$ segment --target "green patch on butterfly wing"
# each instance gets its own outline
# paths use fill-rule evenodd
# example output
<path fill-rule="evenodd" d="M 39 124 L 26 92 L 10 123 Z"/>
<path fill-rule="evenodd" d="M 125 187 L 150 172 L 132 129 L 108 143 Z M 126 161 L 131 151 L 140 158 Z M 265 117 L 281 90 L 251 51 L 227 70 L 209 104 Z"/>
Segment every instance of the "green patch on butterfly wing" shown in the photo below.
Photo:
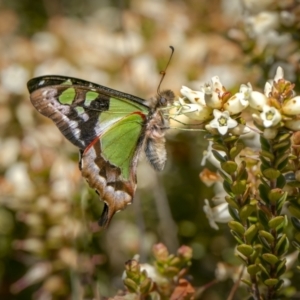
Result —
<path fill-rule="evenodd" d="M 61 85 L 72 85 L 72 83 L 71 79 L 67 79 L 67 80 L 61 83 Z"/>
<path fill-rule="evenodd" d="M 109 106 L 109 110 L 101 113 L 99 117 L 99 121 L 104 127 L 106 122 L 107 123 L 109 124 L 114 120 L 121 118 L 129 114 L 139 111 L 146 115 L 149 113 L 149 109 L 145 106 L 135 102 L 126 99 L 110 98 Z"/>
<path fill-rule="evenodd" d="M 130 180 L 130 169 L 132 160 L 136 151 L 137 146 L 139 138 L 141 134 L 144 121 L 143 115 L 137 114 L 132 114 L 125 117 L 118 121 L 106 131 L 102 134 L 100 139 L 101 143 L 102 154 L 103 158 L 107 160 L 112 164 L 120 168 L 122 176 L 125 180 Z"/>
<path fill-rule="evenodd" d="M 86 94 L 84 104 L 86 105 L 84 106 L 89 106 L 91 102 L 95 100 L 98 96 L 100 94 L 94 91 L 88 91 Z"/>
<path fill-rule="evenodd" d="M 75 107 L 76 112 L 77 110 L 78 115 L 80 115 L 84 113 L 85 111 L 86 110 L 82 107 L 79 106 Z"/>
<path fill-rule="evenodd" d="M 70 87 L 65 90 L 59 95 L 58 99 L 61 104 L 67 104 L 71 105 L 73 102 L 75 98 L 76 93 L 74 88 Z"/>

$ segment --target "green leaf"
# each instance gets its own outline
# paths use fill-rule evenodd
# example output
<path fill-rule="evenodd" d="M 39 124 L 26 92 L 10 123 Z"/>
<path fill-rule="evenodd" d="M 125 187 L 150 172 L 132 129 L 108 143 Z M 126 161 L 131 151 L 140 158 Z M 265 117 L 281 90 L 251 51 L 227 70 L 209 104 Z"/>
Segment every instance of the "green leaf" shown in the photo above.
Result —
<path fill-rule="evenodd" d="M 259 194 L 261 198 L 264 202 L 268 204 L 269 202 L 269 196 L 268 196 L 270 191 L 270 187 L 266 185 L 261 183 L 258 188 L 259 192 Z"/>
<path fill-rule="evenodd" d="M 278 141 L 277 139 L 278 142 L 282 142 L 286 140 L 289 140 L 290 142 L 291 134 L 289 133 L 282 133 L 284 134 L 280 134 L 278 137 Z"/>
<path fill-rule="evenodd" d="M 262 150 L 260 153 L 260 155 L 272 162 L 275 158 L 273 154 L 271 152 Z"/>
<path fill-rule="evenodd" d="M 244 279 L 241 279 L 241 283 L 242 282 L 250 287 L 252 287 L 252 282 L 248 280 Z M 252 274 L 254 275 L 257 273 Z"/>
<path fill-rule="evenodd" d="M 212 146 L 212 149 L 219 151 L 223 151 L 223 152 L 227 153 L 227 148 L 222 144 L 218 142 L 214 142 Z"/>
<path fill-rule="evenodd" d="M 253 205 L 251 205 L 247 204 L 249 205 L 244 205 L 240 211 L 240 217 L 243 222 L 245 222 L 249 217 L 256 209 L 257 208 Z"/>
<path fill-rule="evenodd" d="M 270 278 L 264 281 L 265 285 L 269 286 L 273 286 L 277 284 L 279 280 L 275 278 Z"/>
<path fill-rule="evenodd" d="M 287 239 L 286 234 L 283 234 L 278 240 L 275 247 L 275 251 L 278 253 L 279 253 L 279 249 L 283 244 L 285 249 L 286 242 L 287 243 L 288 243 Z"/>
<path fill-rule="evenodd" d="M 291 219 L 291 221 L 293 225 L 295 228 L 296 229 L 299 231 L 300 231 L 300 220 L 297 218 L 292 216 Z"/>
<path fill-rule="evenodd" d="M 286 183 L 289 187 L 294 188 L 300 188 L 300 182 L 295 180 L 290 180 L 292 181 L 289 181 Z"/>
<path fill-rule="evenodd" d="M 271 244 L 272 243 L 274 242 L 275 238 L 274 239 L 273 235 L 266 231 L 262 230 L 260 230 L 258 234 L 260 235 L 258 236 L 264 237 L 267 241 L 267 242 Z"/>
<path fill-rule="evenodd" d="M 300 219 L 300 207 L 297 205 L 293 204 L 289 204 L 288 207 L 289 212 L 294 216 L 299 219 Z"/>
<path fill-rule="evenodd" d="M 225 199 L 228 204 L 233 208 L 235 209 L 239 209 L 239 207 L 235 200 L 231 197 L 229 196 L 225 196 Z"/>
<path fill-rule="evenodd" d="M 230 231 L 233 236 L 238 243 L 239 244 L 243 244 L 244 242 L 241 238 L 235 231 L 232 230 Z"/>
<path fill-rule="evenodd" d="M 245 192 L 247 187 L 247 183 L 246 180 L 239 180 L 241 181 L 237 181 L 233 182 L 232 186 L 231 187 L 232 192 L 236 195 L 241 195 Z"/>
<path fill-rule="evenodd" d="M 239 154 L 245 147 L 244 143 L 242 142 L 244 141 L 238 140 L 234 147 L 233 146 L 230 150 L 230 155 L 231 159 L 232 159 L 236 158 Z"/>
<path fill-rule="evenodd" d="M 270 152 L 270 149 L 271 147 L 268 141 L 261 135 L 260 136 L 260 141 L 261 147 L 263 151 Z"/>
<path fill-rule="evenodd" d="M 284 154 L 278 158 L 276 160 L 274 165 L 277 169 L 281 170 L 287 163 L 289 158 L 289 153 L 286 153 Z"/>
<path fill-rule="evenodd" d="M 246 231 L 244 235 L 248 244 L 252 244 L 251 243 L 256 236 L 258 231 L 258 230 L 257 226 L 253 224 L 253 225 L 250 226 Z"/>
<path fill-rule="evenodd" d="M 247 270 L 250 276 L 251 274 L 252 276 L 258 274 L 256 273 L 260 272 L 260 269 L 258 265 L 254 264 L 251 265 L 250 264 L 247 268 Z"/>
<path fill-rule="evenodd" d="M 223 183 L 224 190 L 225 190 L 227 194 L 232 195 L 231 184 L 229 182 L 225 181 Z"/>
<path fill-rule="evenodd" d="M 262 156 L 260 156 L 260 160 L 262 164 L 261 165 L 261 169 L 262 171 L 271 167 L 272 165 L 270 161 L 266 159 Z"/>
<path fill-rule="evenodd" d="M 289 239 L 285 237 L 280 245 L 279 246 L 279 242 L 276 246 L 275 249 L 276 250 L 278 255 L 281 256 L 285 255 L 287 252 L 289 248 Z M 281 243 L 281 238 L 280 241 Z"/>
<path fill-rule="evenodd" d="M 262 258 L 267 262 L 272 265 L 275 265 L 278 261 L 279 260 L 278 257 L 270 253 L 266 253 L 262 255 Z"/>
<path fill-rule="evenodd" d="M 261 270 L 261 272 L 262 270 L 264 274 L 269 278 L 270 276 L 269 272 L 267 270 L 263 265 L 264 264 L 258 264 L 258 265 Z"/>
<path fill-rule="evenodd" d="M 237 169 L 237 164 L 233 161 L 226 161 L 221 163 L 221 166 L 224 171 L 229 174 L 233 174 Z"/>
<path fill-rule="evenodd" d="M 294 241 L 292 241 L 292 245 L 300 252 L 300 244 L 298 242 Z"/>
<path fill-rule="evenodd" d="M 264 226 L 262 227 L 267 228 L 268 226 L 269 219 L 268 219 L 266 215 L 262 210 L 258 210 L 258 214 L 259 222 Z"/>
<path fill-rule="evenodd" d="M 269 227 L 271 228 L 275 228 L 279 226 L 283 223 L 285 219 L 284 216 L 279 216 L 275 217 L 268 222 Z"/>
<path fill-rule="evenodd" d="M 239 245 L 237 246 L 237 250 L 245 256 L 247 257 L 251 256 L 251 255 L 253 252 L 254 251 L 252 247 L 248 245 L 244 244 Z"/>
<path fill-rule="evenodd" d="M 131 279 L 127 277 L 127 278 L 124 279 L 123 282 L 126 287 L 130 292 L 134 293 L 138 291 L 138 285 Z"/>
<path fill-rule="evenodd" d="M 269 252 L 270 250 L 271 252 L 271 245 L 266 238 L 262 236 L 258 236 L 258 238 L 265 250 Z"/>
<path fill-rule="evenodd" d="M 246 169 L 246 163 L 245 161 L 241 161 L 241 163 L 239 165 L 237 172 L 236 181 L 245 180 L 247 180 L 248 176 L 248 173 Z"/>
<path fill-rule="evenodd" d="M 276 179 L 281 175 L 280 171 L 273 168 L 267 168 L 269 169 L 265 169 L 262 173 L 267 179 L 272 180 Z"/>
<path fill-rule="evenodd" d="M 284 281 L 285 280 L 281 279 L 277 282 L 279 283 L 273 288 L 278 291 L 279 290 L 280 290 L 284 283 Z"/>
<path fill-rule="evenodd" d="M 212 150 L 212 152 L 215 158 L 221 163 L 228 161 L 226 159 L 226 158 L 217 151 L 216 150 Z"/>
<path fill-rule="evenodd" d="M 276 187 L 278 188 L 282 188 L 281 189 L 285 187 L 286 183 L 286 181 L 285 177 L 281 174 L 277 179 L 276 183 Z"/>
<path fill-rule="evenodd" d="M 270 190 L 268 194 L 268 199 L 269 199 L 271 204 L 276 204 L 279 200 L 285 193 L 282 189 L 276 188 L 271 190 Z"/>
<path fill-rule="evenodd" d="M 236 221 L 229 221 L 228 224 L 229 227 L 233 230 L 241 235 L 243 235 L 245 231 L 245 230 L 244 226 L 240 223 Z"/>
<path fill-rule="evenodd" d="M 281 142 L 273 145 L 273 150 L 277 151 L 280 150 L 284 152 L 289 149 L 291 144 L 290 140 L 286 140 L 286 141 Z"/>
<path fill-rule="evenodd" d="M 241 222 L 238 212 L 238 211 L 230 206 L 228 206 L 228 210 L 231 216 L 235 221 L 240 222 Z"/>
<path fill-rule="evenodd" d="M 276 269 L 277 277 L 279 277 L 285 273 L 286 269 L 286 259 L 282 259 L 284 260 L 279 260 L 277 264 L 276 265 Z"/>

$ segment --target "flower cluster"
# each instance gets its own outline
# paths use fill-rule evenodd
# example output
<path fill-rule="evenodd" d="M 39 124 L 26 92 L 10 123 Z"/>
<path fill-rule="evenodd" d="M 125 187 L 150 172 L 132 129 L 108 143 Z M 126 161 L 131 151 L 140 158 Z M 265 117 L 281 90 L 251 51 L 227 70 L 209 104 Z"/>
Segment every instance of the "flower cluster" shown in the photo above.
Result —
<path fill-rule="evenodd" d="M 216 204 L 212 209 L 208 200 L 205 200 L 204 211 L 212 228 L 218 229 L 217 223 L 227 223 L 237 243 L 237 255 L 245 264 L 247 273 L 241 274 L 243 282 L 252 288 L 252 294 L 259 300 L 263 294 L 269 299 L 281 298 L 284 279 L 284 274 L 287 268 L 287 257 L 290 243 L 286 233 L 289 223 L 285 210 L 287 206 L 292 215 L 290 219 L 295 229 L 300 233 L 299 178 L 300 163 L 299 140 L 299 134 L 293 132 L 300 131 L 300 96 L 296 95 L 293 84 L 285 79 L 283 69 L 278 66 L 274 79 L 267 81 L 263 93 L 253 90 L 250 84 L 240 86 L 239 92 L 233 95 L 222 85 L 218 77 L 213 77 L 211 82 L 197 92 L 185 87 L 180 90 L 184 98 L 179 98 L 177 106 L 180 112 L 201 122 L 207 133 L 206 137 L 209 142 L 209 146 L 204 160 L 213 160 L 220 176 L 208 170 L 201 172 L 200 177 L 205 184 L 219 183 L 222 176 L 223 193 L 212 199 Z M 248 151 L 242 135 L 251 130 L 259 139 L 252 140 L 257 150 Z M 293 245 L 300 253 L 300 240 L 293 241 Z"/>
<path fill-rule="evenodd" d="M 259 112 L 252 115 L 257 127 L 264 131 L 265 138 L 270 139 L 274 138 L 277 134 L 279 128 L 284 127 L 293 131 L 298 131 L 300 128 L 300 121 L 299 117 L 300 109 L 300 96 L 296 96 L 293 89 L 295 85 L 284 79 L 284 73 L 282 68 L 278 66 L 274 79 L 265 83 L 264 94 L 253 90 L 248 104 Z"/>
<path fill-rule="evenodd" d="M 184 97 L 179 99 L 177 105 L 179 112 L 186 115 L 192 119 L 205 123 L 205 129 L 214 134 L 226 135 L 227 133 L 231 133 L 238 135 L 245 133 L 247 130 L 243 124 L 238 119 L 239 115 L 249 104 L 249 100 L 252 89 L 251 85 L 241 85 L 239 92 L 233 95 L 227 91 L 220 81 L 218 76 L 216 76 L 211 79 L 211 83 L 201 87 L 200 91 L 194 91 L 184 86 L 181 88 L 181 93 Z"/>
<path fill-rule="evenodd" d="M 284 127 L 293 131 L 300 130 L 300 96 L 296 96 L 293 89 L 295 85 L 284 79 L 284 73 L 282 68 L 278 66 L 274 79 L 266 82 L 265 86 L 264 93 L 253 90 L 250 83 L 241 85 L 239 92 L 233 95 L 224 87 L 217 76 L 213 77 L 210 84 L 200 87 L 200 91 L 194 91 L 184 85 L 181 90 L 182 97 L 176 102 L 178 113 L 184 114 L 190 118 L 201 122 L 206 130 L 211 133 L 224 135 L 229 134 L 238 136 L 250 132 L 240 115 L 243 111 L 250 107 L 256 111 L 252 116 L 256 126 L 264 133 L 267 139 L 271 139 L 275 137 L 280 127 Z"/>

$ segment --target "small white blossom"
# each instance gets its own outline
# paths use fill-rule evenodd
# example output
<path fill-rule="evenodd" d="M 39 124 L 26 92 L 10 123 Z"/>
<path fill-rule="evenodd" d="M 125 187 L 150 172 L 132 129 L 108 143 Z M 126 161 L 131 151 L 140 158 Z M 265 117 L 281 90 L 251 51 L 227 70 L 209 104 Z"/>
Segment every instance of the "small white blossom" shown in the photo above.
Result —
<path fill-rule="evenodd" d="M 279 66 L 276 71 L 276 73 L 274 79 L 275 82 L 279 81 L 280 79 L 284 79 L 284 72 L 282 68 L 282 67 Z"/>
<path fill-rule="evenodd" d="M 185 103 L 184 99 L 179 97 L 177 104 L 177 110 L 178 114 L 184 114 L 190 118 L 193 119 L 200 121 L 204 121 L 211 118 L 212 113 L 212 109 L 204 105 L 192 103 Z"/>
<path fill-rule="evenodd" d="M 245 97 L 244 93 L 237 93 L 231 97 L 224 105 L 223 108 L 231 114 L 235 114 L 239 113 L 249 105 L 249 103 L 247 99 Z"/>
<path fill-rule="evenodd" d="M 277 135 L 278 133 L 278 129 L 276 128 L 265 128 L 263 132 L 264 139 L 265 138 L 269 140 L 270 140 L 274 139 Z"/>
<path fill-rule="evenodd" d="M 279 22 L 279 14 L 276 12 L 262 11 L 257 14 L 247 18 L 248 30 L 249 28 L 250 34 L 254 37 L 261 37 L 271 31 L 277 29 Z"/>
<path fill-rule="evenodd" d="M 263 111 L 260 115 L 261 118 L 263 122 L 264 127 L 267 128 L 274 126 L 275 126 L 281 121 L 282 117 L 280 113 L 276 108 L 268 106 L 269 105 L 264 105 L 263 107 Z"/>
<path fill-rule="evenodd" d="M 248 85 L 242 84 L 240 87 L 239 93 L 237 93 L 230 98 L 224 105 L 224 109 L 230 112 L 230 114 L 235 114 L 239 113 L 249 105 L 249 101 L 252 91 L 252 87 L 250 83 L 246 84 Z"/>
<path fill-rule="evenodd" d="M 263 110 L 263 106 L 267 104 L 267 97 L 263 94 L 259 92 L 255 91 L 252 91 L 249 100 L 249 105 L 253 108 L 257 110 L 262 111 Z"/>
<path fill-rule="evenodd" d="M 181 90 L 181 94 L 185 97 L 183 98 L 179 98 L 179 106 L 178 111 L 188 116 L 189 118 L 194 119 L 200 121 L 204 121 L 210 118 L 211 118 L 212 113 L 212 109 L 206 106 L 204 99 L 204 92 L 200 91 L 194 91 L 189 88 L 185 86 L 182 86 Z M 187 99 L 190 103 L 186 103 L 185 99 Z"/>
<path fill-rule="evenodd" d="M 198 104 L 204 106 L 205 106 L 204 93 L 205 92 L 198 91 L 194 91 L 189 88 L 185 86 L 182 86 L 180 93 L 188 99 L 191 103 Z"/>
<path fill-rule="evenodd" d="M 239 124 L 231 130 L 231 133 L 234 135 L 238 136 L 246 134 L 251 132 L 251 131 L 247 126 L 242 124 Z"/>
<path fill-rule="evenodd" d="M 233 219 L 232 218 L 229 213 L 228 210 L 228 203 L 224 202 L 212 208 L 210 207 L 209 202 L 206 198 L 205 200 L 205 204 L 203 208 L 204 212 L 206 215 L 209 221 L 210 226 L 215 229 L 218 230 L 219 228 L 216 222 L 221 223 L 226 223 Z"/>
<path fill-rule="evenodd" d="M 211 85 L 208 85 L 208 84 L 204 87 L 205 97 L 205 102 L 208 107 L 216 109 L 220 109 L 222 106 L 222 97 L 224 93 L 226 91 L 221 82 L 220 81 L 218 76 L 214 76 L 211 80 Z"/>
<path fill-rule="evenodd" d="M 285 127 L 294 131 L 300 131 L 300 120 L 298 119 L 294 120 L 289 120 L 284 122 Z"/>
<path fill-rule="evenodd" d="M 267 97 L 269 97 L 272 91 L 272 88 L 273 82 L 274 81 L 270 80 L 266 82 L 264 89 L 264 95 Z"/>
<path fill-rule="evenodd" d="M 215 118 L 208 124 L 213 128 L 216 128 L 221 135 L 225 135 L 227 133 L 228 129 L 236 127 L 238 124 L 238 122 L 230 117 L 229 112 L 227 111 L 222 112 L 216 109 L 214 109 L 213 113 Z"/>
<path fill-rule="evenodd" d="M 282 113 L 286 115 L 295 115 L 300 114 L 300 96 L 297 96 L 285 102 L 282 107 Z"/>

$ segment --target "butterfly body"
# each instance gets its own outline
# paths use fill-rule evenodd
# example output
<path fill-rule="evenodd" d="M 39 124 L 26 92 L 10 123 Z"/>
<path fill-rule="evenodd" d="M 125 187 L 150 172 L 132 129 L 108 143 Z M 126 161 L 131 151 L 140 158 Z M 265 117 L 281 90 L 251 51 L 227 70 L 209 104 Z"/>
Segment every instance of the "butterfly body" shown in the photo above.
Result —
<path fill-rule="evenodd" d="M 101 226 L 107 226 L 115 212 L 123 209 L 131 203 L 136 189 L 136 169 L 140 153 L 143 148 L 149 162 L 157 170 L 162 170 L 166 160 L 165 140 L 164 135 L 168 125 L 168 121 L 160 108 L 164 107 L 173 101 L 174 95 L 172 91 L 165 91 L 148 103 L 140 98 L 93 83 L 79 79 L 60 76 L 44 76 L 31 79 L 28 83 L 31 101 L 35 108 L 43 115 L 53 120 L 63 135 L 79 149 L 81 158 L 79 164 L 82 175 L 87 181 L 91 187 L 95 189 L 105 204 L 103 212 L 99 222 Z"/>

